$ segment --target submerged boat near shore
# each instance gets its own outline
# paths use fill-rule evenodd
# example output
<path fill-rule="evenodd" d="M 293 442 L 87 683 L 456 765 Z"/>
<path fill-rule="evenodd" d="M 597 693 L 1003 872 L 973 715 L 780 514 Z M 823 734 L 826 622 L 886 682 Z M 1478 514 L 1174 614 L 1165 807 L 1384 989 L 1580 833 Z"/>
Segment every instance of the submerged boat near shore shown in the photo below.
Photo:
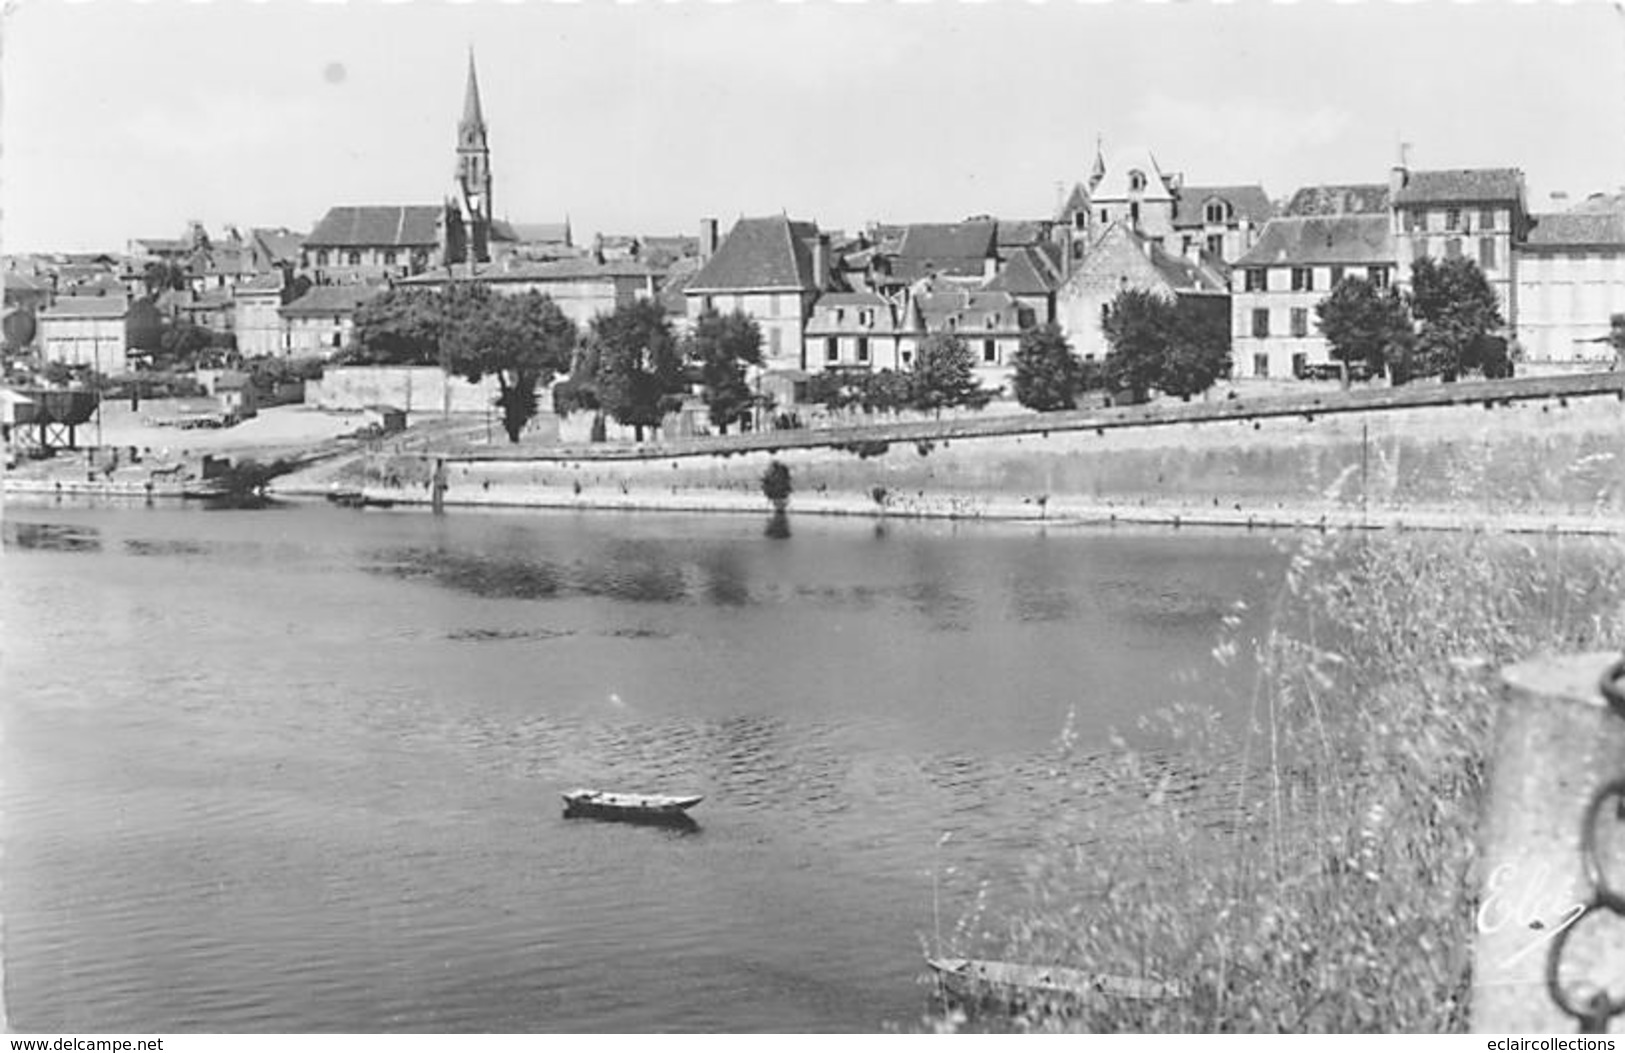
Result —
<path fill-rule="evenodd" d="M 687 812 L 703 800 L 701 795 L 679 796 L 668 795 L 620 793 L 586 789 L 576 789 L 563 793 L 565 818 L 586 817 L 629 822 L 686 824 L 694 823 Z"/>
<path fill-rule="evenodd" d="M 1104 996 L 1137 999 L 1156 999 L 1180 996 L 1179 985 L 1143 978 L 1115 976 L 1064 967 L 959 958 L 928 958 L 927 963 L 948 993 L 960 1001 L 1014 1008 L 1045 1002 L 1072 1001 Z"/>

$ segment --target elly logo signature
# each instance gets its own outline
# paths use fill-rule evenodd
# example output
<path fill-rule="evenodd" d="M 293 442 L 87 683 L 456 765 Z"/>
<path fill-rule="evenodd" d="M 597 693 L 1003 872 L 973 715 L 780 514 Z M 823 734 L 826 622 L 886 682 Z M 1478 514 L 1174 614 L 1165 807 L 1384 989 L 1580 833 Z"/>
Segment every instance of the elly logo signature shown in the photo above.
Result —
<path fill-rule="evenodd" d="M 1499 963 L 1504 967 L 1510 966 L 1546 944 L 1577 921 L 1586 909 L 1582 903 L 1563 904 L 1564 890 L 1555 882 L 1551 865 L 1542 863 L 1522 874 L 1515 864 L 1503 864 L 1492 873 L 1488 882 L 1488 890 L 1477 912 L 1476 922 L 1479 933 L 1494 934 L 1513 926 L 1524 928 L 1533 933 L 1530 941 Z"/>

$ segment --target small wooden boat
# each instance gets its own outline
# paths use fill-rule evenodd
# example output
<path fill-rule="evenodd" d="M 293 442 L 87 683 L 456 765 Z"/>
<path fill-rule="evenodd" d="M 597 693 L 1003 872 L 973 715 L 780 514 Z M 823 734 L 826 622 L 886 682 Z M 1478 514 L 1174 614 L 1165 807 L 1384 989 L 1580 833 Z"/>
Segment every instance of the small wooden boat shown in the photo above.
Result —
<path fill-rule="evenodd" d="M 587 817 L 636 822 L 693 823 L 686 811 L 704 800 L 701 795 L 683 796 L 619 793 L 577 788 L 562 794 L 565 804 L 564 813 L 566 817 Z"/>
<path fill-rule="evenodd" d="M 1044 1001 L 1073 1000 L 1107 996 L 1137 999 L 1176 998 L 1180 993 L 1179 985 L 1141 978 L 1115 976 L 1062 967 L 958 958 L 928 959 L 927 963 L 948 990 L 958 998 L 1015 1005 Z"/>

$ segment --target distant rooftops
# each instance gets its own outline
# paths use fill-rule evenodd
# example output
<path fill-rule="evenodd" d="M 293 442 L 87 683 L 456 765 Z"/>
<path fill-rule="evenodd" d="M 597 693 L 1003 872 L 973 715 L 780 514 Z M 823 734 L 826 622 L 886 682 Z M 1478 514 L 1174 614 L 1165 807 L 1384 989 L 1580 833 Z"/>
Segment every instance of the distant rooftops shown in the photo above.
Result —
<path fill-rule="evenodd" d="M 438 227 L 443 211 L 439 206 L 337 206 L 331 208 L 303 243 L 309 248 L 365 246 L 394 246 L 405 247 L 434 246 L 439 242 Z"/>
<path fill-rule="evenodd" d="M 1267 224 L 1255 246 L 1235 263 L 1237 267 L 1280 265 L 1346 264 L 1351 265 L 1393 263 L 1396 255 L 1387 214 L 1352 214 L 1345 215 L 1277 217 Z"/>
<path fill-rule="evenodd" d="M 1521 200 L 1523 196 L 1523 176 L 1520 170 L 1513 168 L 1485 168 L 1406 171 L 1392 202 L 1397 206 L 1412 204 L 1481 204 Z"/>

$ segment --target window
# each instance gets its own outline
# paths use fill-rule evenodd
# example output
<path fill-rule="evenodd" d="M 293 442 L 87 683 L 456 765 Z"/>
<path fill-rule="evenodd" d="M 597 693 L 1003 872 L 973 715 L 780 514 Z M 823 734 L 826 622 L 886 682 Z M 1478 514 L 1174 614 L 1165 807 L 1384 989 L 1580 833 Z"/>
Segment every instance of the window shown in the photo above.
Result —
<path fill-rule="evenodd" d="M 1308 336 L 1308 310 L 1304 308 L 1292 308 L 1290 314 L 1290 330 L 1293 337 L 1301 338 Z"/>
<path fill-rule="evenodd" d="M 335 349 L 341 348 L 342 344 L 341 331 L 335 331 L 331 337 L 331 346 Z"/>
<path fill-rule="evenodd" d="M 350 250 L 347 255 L 347 264 L 354 266 L 360 265 L 361 261 L 361 253 L 357 250 Z"/>
<path fill-rule="evenodd" d="M 702 298 L 702 307 L 703 311 L 715 311 L 714 297 L 708 295 L 703 297 Z"/>
<path fill-rule="evenodd" d="M 769 303 L 768 312 L 770 316 L 777 317 L 780 312 L 780 296 L 776 292 L 769 295 Z"/>
<path fill-rule="evenodd" d="M 1291 274 L 1291 290 L 1297 292 L 1312 291 L 1314 286 L 1313 279 L 1313 269 L 1308 267 L 1293 267 Z"/>
<path fill-rule="evenodd" d="M 1330 269 L 1330 287 L 1334 289 L 1342 281 L 1345 276 L 1345 268 L 1340 265 L 1333 265 Z"/>
<path fill-rule="evenodd" d="M 1108 210 L 1102 209 L 1100 213 L 1100 221 L 1103 226 L 1109 222 L 1109 215 Z"/>
<path fill-rule="evenodd" d="M 839 357 L 838 346 L 838 338 L 834 337 L 827 337 L 825 341 L 825 362 L 832 363 L 837 362 Z"/>
<path fill-rule="evenodd" d="M 873 327 L 875 317 L 873 309 L 861 309 L 858 316 L 859 324 L 865 327 Z"/>
<path fill-rule="evenodd" d="M 1141 170 L 1130 170 L 1129 177 L 1129 187 L 1131 192 L 1135 192 L 1144 191 L 1146 184 L 1146 176 Z"/>
<path fill-rule="evenodd" d="M 1479 226 L 1481 230 L 1493 230 L 1496 226 L 1496 211 L 1492 208 L 1485 208 L 1480 210 Z"/>
<path fill-rule="evenodd" d="M 1453 259 L 1460 258 L 1462 254 L 1462 239 L 1453 237 L 1445 240 L 1445 255 L 1447 259 Z"/>
<path fill-rule="evenodd" d="M 902 365 L 906 367 L 912 364 L 913 358 L 913 350 L 903 350 L 900 356 Z"/>
<path fill-rule="evenodd" d="M 1140 202 L 1130 202 L 1130 218 L 1131 226 L 1137 229 L 1140 224 Z"/>
<path fill-rule="evenodd" d="M 774 327 L 769 329 L 769 352 L 771 356 L 776 358 L 781 354 L 782 334 L 780 328 Z"/>
<path fill-rule="evenodd" d="M 1385 289 L 1388 285 L 1388 269 L 1383 266 L 1372 266 L 1367 268 L 1367 273 L 1368 279 L 1373 286 L 1378 289 Z"/>
<path fill-rule="evenodd" d="M 1495 239 L 1488 237 L 1482 237 L 1479 242 L 1479 263 L 1481 270 L 1490 271 L 1496 269 L 1496 250 Z"/>
<path fill-rule="evenodd" d="M 1080 210 L 1074 214 L 1074 229 L 1081 232 L 1087 229 L 1087 215 L 1084 211 Z"/>
<path fill-rule="evenodd" d="M 1270 311 L 1264 307 L 1252 310 L 1252 332 L 1254 337 L 1262 339 L 1270 337 Z"/>
<path fill-rule="evenodd" d="M 959 320 L 957 316 L 950 315 L 946 320 L 946 326 L 948 330 L 953 331 L 957 330 L 958 322 Z"/>
<path fill-rule="evenodd" d="M 1406 213 L 1406 231 L 1425 231 L 1427 227 L 1425 211 L 1415 210 Z"/>
<path fill-rule="evenodd" d="M 856 360 L 860 363 L 868 363 L 870 360 L 868 338 L 861 336 L 856 339 Z"/>
<path fill-rule="evenodd" d="M 1267 271 L 1263 268 L 1248 268 L 1245 272 L 1245 291 L 1252 292 L 1261 292 L 1267 290 Z"/>
<path fill-rule="evenodd" d="M 1181 250 L 1182 254 L 1188 255 L 1194 243 L 1194 237 L 1188 234 L 1182 236 L 1181 243 Z"/>
<path fill-rule="evenodd" d="M 388 266 L 392 266 L 396 264 L 397 260 L 397 252 L 393 249 L 384 251 L 383 260 L 384 264 Z"/>
<path fill-rule="evenodd" d="M 1100 306 L 1100 324 L 1103 330 L 1108 324 L 1111 311 L 1111 306 L 1108 302 Z"/>
<path fill-rule="evenodd" d="M 1208 252 L 1212 255 L 1222 257 L 1224 254 L 1224 237 L 1220 234 L 1212 234 L 1207 237 L 1206 246 Z"/>
<path fill-rule="evenodd" d="M 1295 378 L 1302 379 L 1307 371 L 1307 353 L 1293 353 L 1291 362 L 1292 374 Z"/>
<path fill-rule="evenodd" d="M 1210 224 L 1225 224 L 1228 220 L 1228 206 L 1222 201 L 1211 201 L 1206 204 L 1204 211 L 1205 221 Z"/>
<path fill-rule="evenodd" d="M 328 250 L 319 250 L 317 254 L 317 262 L 318 266 L 324 266 L 328 265 L 330 258 Z"/>
<path fill-rule="evenodd" d="M 994 330 L 998 328 L 999 320 L 999 316 L 995 313 L 989 313 L 985 319 L 985 328 L 989 330 Z"/>
<path fill-rule="evenodd" d="M 1269 376 L 1269 362 L 1268 355 L 1264 353 L 1255 353 L 1253 356 L 1253 372 L 1255 377 L 1266 378 Z"/>
<path fill-rule="evenodd" d="M 844 308 L 840 307 L 835 307 L 835 322 L 838 324 L 844 323 Z"/>
<path fill-rule="evenodd" d="M 988 339 L 983 341 L 982 352 L 982 360 L 984 364 L 996 364 L 998 360 L 996 340 Z"/>
<path fill-rule="evenodd" d="M 1446 210 L 1445 217 L 1445 230 L 1454 232 L 1461 229 L 1461 210 L 1458 208 L 1451 208 Z"/>

